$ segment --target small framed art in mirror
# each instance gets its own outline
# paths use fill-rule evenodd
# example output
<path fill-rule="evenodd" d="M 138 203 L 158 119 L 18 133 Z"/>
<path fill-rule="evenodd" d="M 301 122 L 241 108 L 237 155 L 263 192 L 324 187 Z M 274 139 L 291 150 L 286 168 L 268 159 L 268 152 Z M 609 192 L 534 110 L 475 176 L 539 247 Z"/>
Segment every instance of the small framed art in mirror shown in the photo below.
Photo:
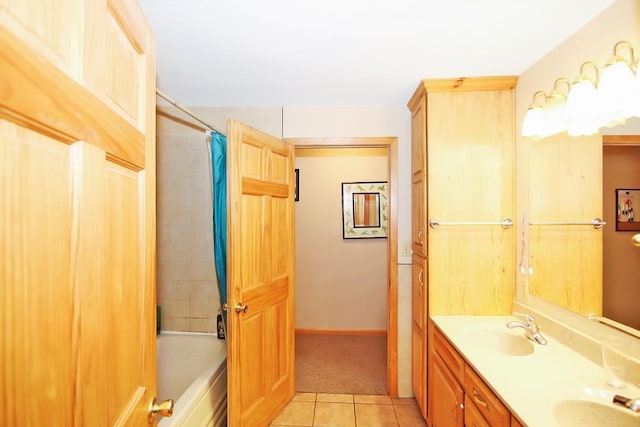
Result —
<path fill-rule="evenodd" d="M 616 189 L 616 231 L 640 231 L 640 217 L 636 218 L 635 219 L 636 209 L 640 209 L 640 189 Z"/>
<path fill-rule="evenodd" d="M 386 238 L 388 227 L 388 186 L 387 182 L 353 182 L 349 183 L 342 183 L 342 201 L 343 239 L 380 238 Z"/>

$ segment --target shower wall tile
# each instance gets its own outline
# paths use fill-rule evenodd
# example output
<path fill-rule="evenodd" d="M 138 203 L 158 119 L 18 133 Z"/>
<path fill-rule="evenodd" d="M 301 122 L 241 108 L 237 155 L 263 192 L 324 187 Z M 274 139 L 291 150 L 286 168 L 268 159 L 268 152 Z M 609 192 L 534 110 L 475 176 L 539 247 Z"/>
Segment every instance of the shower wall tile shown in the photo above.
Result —
<path fill-rule="evenodd" d="M 190 282 L 177 281 L 167 280 L 159 280 L 158 283 L 158 291 L 157 295 L 158 301 L 163 300 L 178 299 L 182 299 L 189 298 L 191 294 L 191 290 L 189 286 Z"/>
<path fill-rule="evenodd" d="M 177 318 L 171 317 L 166 317 L 163 313 L 162 318 L 162 330 L 169 331 L 191 331 L 190 326 L 189 318 L 181 317 Z"/>
<path fill-rule="evenodd" d="M 192 331 L 202 331 L 213 332 L 208 329 L 209 327 L 208 328 L 209 321 L 208 323 L 208 318 L 189 318 L 189 330 Z"/>
<path fill-rule="evenodd" d="M 210 280 L 215 277 L 215 266 L 213 261 L 208 262 L 193 262 L 188 264 L 189 271 L 187 276 L 188 280 Z"/>
<path fill-rule="evenodd" d="M 190 302 L 190 316 L 193 318 L 207 318 L 218 313 L 219 309 L 219 304 L 212 300 L 193 300 L 193 298 Z"/>
<path fill-rule="evenodd" d="M 212 238 L 208 239 L 198 236 L 198 238 L 194 238 L 192 243 L 193 244 L 189 245 L 190 253 L 189 257 L 191 261 L 198 262 L 202 262 L 211 263 L 214 258 L 214 248 Z"/>
<path fill-rule="evenodd" d="M 190 281 L 190 295 L 191 299 L 196 300 L 208 300 L 216 302 L 215 306 L 219 306 L 219 296 L 217 287 L 217 283 L 214 279 L 210 281 Z"/>
<path fill-rule="evenodd" d="M 175 281 L 188 279 L 189 272 L 191 264 L 183 262 L 175 262 L 158 262 L 157 271 L 158 276 L 159 280 L 173 280 Z"/>
<path fill-rule="evenodd" d="M 192 119 L 173 107 L 160 106 L 157 112 L 157 153 L 158 159 L 157 182 L 157 197 L 158 303 L 162 305 L 162 329 L 167 330 L 215 332 L 217 327 L 216 318 L 220 303 L 214 266 L 211 187 L 209 166 L 210 162 L 205 133 L 196 126 L 191 126 Z M 227 118 L 233 118 L 269 134 L 279 137 L 282 133 L 282 109 L 278 107 L 189 107 L 197 114 L 220 131 L 225 132 Z"/>
<path fill-rule="evenodd" d="M 158 302 L 161 307 L 161 312 L 163 316 L 176 318 L 181 317 L 188 317 L 190 312 L 190 300 L 187 298 L 182 299 L 178 298 L 173 298 L 169 299 L 159 299 Z"/>

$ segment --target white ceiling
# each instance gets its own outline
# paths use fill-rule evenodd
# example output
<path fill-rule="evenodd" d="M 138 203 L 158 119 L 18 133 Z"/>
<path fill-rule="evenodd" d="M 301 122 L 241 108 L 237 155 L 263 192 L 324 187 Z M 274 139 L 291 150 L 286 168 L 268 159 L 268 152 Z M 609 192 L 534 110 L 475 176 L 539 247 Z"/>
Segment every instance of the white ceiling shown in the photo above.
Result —
<path fill-rule="evenodd" d="M 156 35 L 158 87 L 186 106 L 404 106 L 422 78 L 499 75 L 518 75 L 612 4 L 613 0 L 250 0 L 138 0 Z"/>

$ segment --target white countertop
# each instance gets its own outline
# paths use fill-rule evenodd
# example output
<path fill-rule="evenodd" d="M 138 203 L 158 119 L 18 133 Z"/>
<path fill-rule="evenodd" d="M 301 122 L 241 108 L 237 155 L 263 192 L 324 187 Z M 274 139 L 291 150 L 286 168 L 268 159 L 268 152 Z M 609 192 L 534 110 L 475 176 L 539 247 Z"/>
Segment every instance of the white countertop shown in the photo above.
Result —
<path fill-rule="evenodd" d="M 606 384 L 607 377 L 603 368 L 541 332 L 548 341 L 547 345 L 534 344 L 533 354 L 515 356 L 506 354 L 499 350 L 496 337 L 500 334 L 525 335 L 522 328 L 509 329 L 504 325 L 509 321 L 518 319 L 512 316 L 431 316 L 432 320 L 459 351 L 465 359 L 488 384 L 517 418 L 530 427 L 539 427 L 566 426 L 554 416 L 554 408 L 558 403 L 569 400 L 586 400 L 600 403 L 620 412 L 634 414 L 630 410 L 611 403 L 614 395 L 618 394 L 631 398 L 640 398 L 640 388 L 630 385 L 624 388 L 615 388 Z M 594 419 L 593 414 L 587 414 L 575 404 L 571 406 L 577 411 L 583 411 L 584 419 Z M 640 414 L 636 423 L 640 427 Z M 577 420 L 576 427 L 581 423 Z"/>

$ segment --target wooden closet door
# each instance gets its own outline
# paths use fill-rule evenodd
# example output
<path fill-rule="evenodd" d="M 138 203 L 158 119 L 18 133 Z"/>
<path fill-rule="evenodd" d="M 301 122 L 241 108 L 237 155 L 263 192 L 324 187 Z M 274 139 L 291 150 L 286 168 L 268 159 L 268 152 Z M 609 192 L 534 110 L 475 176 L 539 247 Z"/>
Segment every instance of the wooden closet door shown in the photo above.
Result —
<path fill-rule="evenodd" d="M 228 425 L 240 427 L 267 426 L 295 394 L 294 303 L 294 148 L 286 142 L 230 119 L 227 123 L 228 153 L 228 200 L 229 204 L 228 227 L 228 305 L 232 311 L 228 315 Z"/>
<path fill-rule="evenodd" d="M 0 259 L 0 307 L 3 329 L 0 345 L 0 426 L 64 426 L 147 425 L 148 408 L 156 392 L 155 333 L 155 69 L 153 37 L 136 2 L 132 0 L 0 0 Z"/>

